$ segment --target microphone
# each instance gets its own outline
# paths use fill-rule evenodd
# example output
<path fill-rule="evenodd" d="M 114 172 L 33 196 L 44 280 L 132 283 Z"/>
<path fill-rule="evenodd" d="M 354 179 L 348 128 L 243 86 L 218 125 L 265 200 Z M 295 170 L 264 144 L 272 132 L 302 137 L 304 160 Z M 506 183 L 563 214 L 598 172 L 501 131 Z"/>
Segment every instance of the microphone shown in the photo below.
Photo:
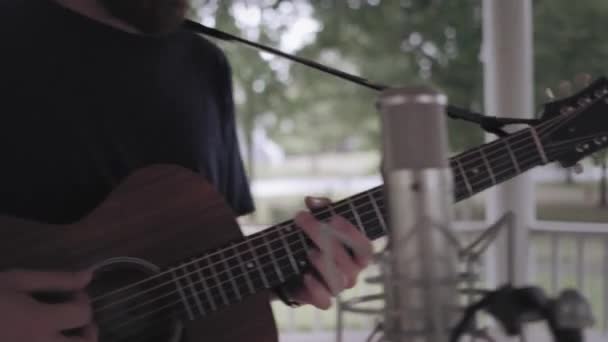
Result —
<path fill-rule="evenodd" d="M 450 209 L 452 190 L 452 178 L 447 156 L 447 126 L 445 122 L 444 107 L 447 101 L 446 96 L 426 87 L 410 87 L 383 91 L 377 104 L 382 115 L 384 175 L 387 192 L 389 225 L 390 229 L 387 250 L 382 261 L 382 265 L 385 299 L 384 340 L 392 342 L 448 342 L 450 330 L 458 315 L 458 291 L 457 262 L 459 254 L 459 246 L 451 240 Z"/>

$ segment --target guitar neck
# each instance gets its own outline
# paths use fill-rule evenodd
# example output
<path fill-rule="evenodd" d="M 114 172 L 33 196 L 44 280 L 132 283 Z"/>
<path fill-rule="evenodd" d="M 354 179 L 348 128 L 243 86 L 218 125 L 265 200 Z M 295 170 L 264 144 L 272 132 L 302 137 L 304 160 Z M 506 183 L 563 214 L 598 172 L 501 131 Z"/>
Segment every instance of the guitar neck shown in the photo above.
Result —
<path fill-rule="evenodd" d="M 305 272 L 309 267 L 307 255 L 312 243 L 296 226 L 294 221 L 287 221 L 248 237 L 241 241 L 217 250 L 173 268 L 170 277 L 171 282 L 174 286 L 168 290 L 176 295 L 187 318 L 194 319 L 241 301 L 245 297 L 267 289 L 272 289 Z M 454 197 L 456 202 L 470 197 L 486 189 L 503 182 L 547 161 L 542 146 L 536 136 L 534 129 L 526 129 L 506 137 L 462 153 L 450 159 L 450 166 L 454 176 Z M 383 187 L 379 186 L 335 203 L 325 208 L 313 211 L 314 215 L 320 220 L 327 221 L 332 215 L 341 215 L 355 225 L 372 240 L 386 235 L 388 231 L 386 209 Z"/>

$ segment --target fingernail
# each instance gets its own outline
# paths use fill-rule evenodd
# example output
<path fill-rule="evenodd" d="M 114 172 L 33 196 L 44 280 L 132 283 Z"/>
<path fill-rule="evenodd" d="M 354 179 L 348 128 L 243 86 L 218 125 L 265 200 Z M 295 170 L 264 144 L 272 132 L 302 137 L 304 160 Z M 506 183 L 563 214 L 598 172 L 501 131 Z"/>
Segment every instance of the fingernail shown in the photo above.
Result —
<path fill-rule="evenodd" d="M 311 206 L 312 205 L 314 207 L 318 207 L 323 206 L 327 204 L 327 201 L 322 198 L 316 197 L 309 197 L 307 198 Z"/>

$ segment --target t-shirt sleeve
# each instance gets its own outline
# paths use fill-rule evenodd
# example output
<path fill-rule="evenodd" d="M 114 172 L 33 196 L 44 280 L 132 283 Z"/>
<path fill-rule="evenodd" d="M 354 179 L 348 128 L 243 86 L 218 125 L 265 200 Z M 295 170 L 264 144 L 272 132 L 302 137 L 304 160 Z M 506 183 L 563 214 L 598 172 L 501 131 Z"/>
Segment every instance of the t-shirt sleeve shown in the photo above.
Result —
<path fill-rule="evenodd" d="M 235 106 L 233 96 L 232 71 L 226 56 L 218 48 L 219 56 L 219 78 L 218 82 L 222 108 L 222 133 L 224 141 L 225 151 L 223 154 L 225 171 L 224 184 L 223 188 L 226 199 L 232 206 L 236 214 L 240 216 L 248 214 L 254 211 L 255 207 L 253 201 L 248 180 L 239 148 L 239 143 L 236 131 Z"/>

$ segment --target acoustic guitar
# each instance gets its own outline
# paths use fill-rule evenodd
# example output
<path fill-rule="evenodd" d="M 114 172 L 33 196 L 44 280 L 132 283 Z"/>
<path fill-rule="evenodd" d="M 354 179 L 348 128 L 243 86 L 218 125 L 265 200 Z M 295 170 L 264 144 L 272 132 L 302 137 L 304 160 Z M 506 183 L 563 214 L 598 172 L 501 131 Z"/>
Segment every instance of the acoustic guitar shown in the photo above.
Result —
<path fill-rule="evenodd" d="M 239 341 L 277 341 L 277 332 L 269 304 L 270 290 L 301 275 L 309 268 L 306 253 L 312 242 L 289 220 L 250 236 L 243 237 L 231 211 L 217 193 L 195 173 L 173 165 L 154 165 L 132 174 L 100 205 L 82 220 L 68 225 L 53 225 L 7 217 L 0 217 L 0 269 L 72 270 L 94 267 L 96 272 L 89 290 L 102 342 Z M 449 160 L 454 178 L 454 199 L 459 201 L 538 166 L 557 161 L 568 167 L 608 145 L 608 122 L 605 113 L 608 108 L 608 81 L 603 77 L 572 97 L 546 104 L 538 124 L 457 155 Z M 338 213 L 351 221 L 372 240 L 387 234 L 386 206 L 382 187 L 377 187 L 312 212 L 322 221 Z M 59 300 L 58 295 L 33 294 L 43 301 Z"/>

